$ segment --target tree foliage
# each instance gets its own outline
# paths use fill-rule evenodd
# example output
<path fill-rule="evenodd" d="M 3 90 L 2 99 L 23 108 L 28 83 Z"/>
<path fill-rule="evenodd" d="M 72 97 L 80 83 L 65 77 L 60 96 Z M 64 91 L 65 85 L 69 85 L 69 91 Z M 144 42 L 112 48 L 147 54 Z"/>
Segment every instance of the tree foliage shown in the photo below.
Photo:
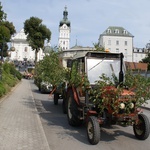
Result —
<path fill-rule="evenodd" d="M 96 51 L 100 51 L 104 52 L 105 50 L 105 48 L 101 46 L 100 47 L 98 43 L 95 43 L 93 44 L 96 50 Z"/>
<path fill-rule="evenodd" d="M 59 86 L 59 84 L 65 81 L 66 77 L 66 71 L 61 64 L 60 61 L 58 54 L 58 53 L 52 50 L 49 54 L 44 57 L 43 60 L 39 61 L 36 66 L 35 71 L 36 73 L 36 77 L 40 79 L 42 81 L 46 81 L 50 83 L 55 87 Z"/>
<path fill-rule="evenodd" d="M 40 49 L 43 49 L 45 40 L 47 40 L 49 42 L 51 38 L 51 32 L 46 26 L 42 24 L 42 20 L 36 17 L 30 17 L 30 19 L 27 19 L 24 23 L 24 29 L 25 33 L 27 36 L 27 41 L 28 41 L 30 46 L 31 46 L 34 51 L 35 49 L 35 64 L 37 61 L 37 55 Z"/>
<path fill-rule="evenodd" d="M 1 48 L 0 55 L 3 56 L 1 57 L 6 56 L 9 54 L 7 53 L 8 47 L 7 42 L 10 42 L 11 36 L 15 33 L 16 33 L 15 27 L 14 26 L 12 22 L 7 21 L 7 14 L 1 9 L 3 8 L 0 2 L 0 50 Z"/>
<path fill-rule="evenodd" d="M 150 53 L 148 53 L 146 57 L 142 59 L 142 61 L 140 62 L 147 63 L 148 63 L 148 70 L 150 70 Z"/>
<path fill-rule="evenodd" d="M 102 75 L 98 81 L 96 81 L 96 85 L 94 89 L 90 89 L 89 92 L 90 101 L 93 101 L 96 106 L 98 107 L 99 111 L 99 113 L 101 113 L 106 109 L 109 107 L 111 107 L 114 112 L 112 113 L 118 113 L 117 111 L 119 110 L 120 104 L 119 102 L 118 104 L 118 100 L 121 96 L 124 99 L 126 99 L 125 103 L 126 105 L 125 111 L 126 113 L 130 113 L 131 109 L 130 106 L 131 102 L 133 102 L 134 101 L 137 108 L 141 106 L 142 104 L 146 103 L 146 101 L 150 99 L 150 78 L 146 78 L 140 75 L 133 75 L 130 71 L 125 74 L 125 79 L 123 85 L 123 86 L 118 85 L 116 88 L 115 82 L 114 82 L 108 77 L 104 74 Z M 128 91 L 128 94 L 124 95 L 122 95 L 123 93 L 125 89 L 127 93 Z"/>

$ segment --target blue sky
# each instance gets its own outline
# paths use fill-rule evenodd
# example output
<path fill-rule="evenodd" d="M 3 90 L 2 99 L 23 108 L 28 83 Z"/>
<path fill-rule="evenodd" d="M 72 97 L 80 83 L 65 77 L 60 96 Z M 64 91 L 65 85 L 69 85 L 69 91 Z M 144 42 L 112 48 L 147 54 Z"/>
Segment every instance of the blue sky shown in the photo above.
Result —
<path fill-rule="evenodd" d="M 71 37 L 70 46 L 75 46 L 77 38 L 77 44 L 81 46 L 93 46 L 93 44 L 98 42 L 99 35 L 105 31 L 109 26 L 119 26 L 123 27 L 128 31 L 134 36 L 133 43 L 134 41 L 134 47 L 138 47 L 141 48 L 145 47 L 146 43 L 150 42 L 150 10 L 149 8 L 150 4 L 150 0 L 91 0 L 0 0 L 2 4 L 4 12 L 7 14 L 7 20 L 13 23 L 15 27 L 17 32 L 23 28 L 25 20 L 33 16 L 42 19 L 44 24 L 50 29 L 52 33 L 51 40 L 51 45 L 55 47 L 58 43 L 59 29 L 59 23 L 61 19 L 62 21 L 63 15 L 64 7 L 67 6 L 68 14 L 68 18 L 71 23 L 71 30 L 70 39 Z"/>

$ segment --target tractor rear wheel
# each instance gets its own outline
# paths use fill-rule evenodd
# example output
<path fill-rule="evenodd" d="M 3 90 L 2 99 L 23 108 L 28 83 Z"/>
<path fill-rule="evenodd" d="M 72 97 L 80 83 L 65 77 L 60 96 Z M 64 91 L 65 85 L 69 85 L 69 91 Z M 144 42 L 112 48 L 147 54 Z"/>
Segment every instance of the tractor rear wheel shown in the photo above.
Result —
<path fill-rule="evenodd" d="M 78 105 L 74 99 L 74 97 L 72 92 L 71 90 L 67 98 L 67 115 L 68 121 L 71 126 L 80 126 L 82 124 L 82 120 L 79 119 L 80 115 L 80 113 L 78 109 Z"/>
<path fill-rule="evenodd" d="M 54 93 L 54 104 L 57 105 L 58 105 L 59 94 L 58 93 Z"/>
<path fill-rule="evenodd" d="M 100 140 L 100 128 L 99 123 L 96 117 L 95 116 L 91 116 L 88 118 L 87 127 L 87 134 L 89 142 L 93 145 L 96 145 Z"/>
<path fill-rule="evenodd" d="M 149 120 L 146 115 L 142 114 L 139 114 L 138 117 L 139 119 L 138 124 L 134 124 L 133 127 L 134 133 L 136 137 L 137 138 L 141 140 L 143 140 L 147 139 L 150 133 L 150 127 Z"/>

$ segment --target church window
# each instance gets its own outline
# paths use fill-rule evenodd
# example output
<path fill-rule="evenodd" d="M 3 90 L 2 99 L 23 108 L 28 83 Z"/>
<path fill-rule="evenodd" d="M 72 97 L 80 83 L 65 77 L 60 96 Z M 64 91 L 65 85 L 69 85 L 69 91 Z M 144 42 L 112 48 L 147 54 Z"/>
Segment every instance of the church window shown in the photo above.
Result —
<path fill-rule="evenodd" d="M 28 48 L 26 46 L 24 50 L 26 53 L 28 50 Z"/>

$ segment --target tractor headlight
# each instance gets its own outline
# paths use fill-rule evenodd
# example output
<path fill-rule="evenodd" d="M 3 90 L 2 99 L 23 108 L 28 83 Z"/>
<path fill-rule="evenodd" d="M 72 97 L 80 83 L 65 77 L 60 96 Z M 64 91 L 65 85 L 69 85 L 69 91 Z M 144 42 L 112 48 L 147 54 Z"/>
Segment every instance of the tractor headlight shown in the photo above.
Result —
<path fill-rule="evenodd" d="M 132 109 L 134 108 L 134 103 L 130 103 L 129 107 Z"/>
<path fill-rule="evenodd" d="M 124 103 L 120 103 L 119 109 L 120 108 L 121 109 L 125 109 L 125 104 Z"/>

